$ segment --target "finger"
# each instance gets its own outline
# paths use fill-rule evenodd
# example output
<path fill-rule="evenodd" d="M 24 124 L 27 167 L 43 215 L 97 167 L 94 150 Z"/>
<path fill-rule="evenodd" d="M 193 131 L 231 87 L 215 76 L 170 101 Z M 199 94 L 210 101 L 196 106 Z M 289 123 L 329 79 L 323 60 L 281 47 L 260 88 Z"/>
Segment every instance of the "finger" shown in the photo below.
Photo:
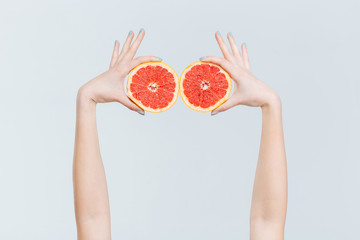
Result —
<path fill-rule="evenodd" d="M 129 58 L 132 59 L 135 55 L 143 39 L 145 34 L 145 30 L 144 29 L 140 29 L 139 33 L 137 37 L 131 46 L 129 50 Z"/>
<path fill-rule="evenodd" d="M 133 60 L 130 65 L 131 69 L 132 69 L 141 64 L 146 62 L 155 61 L 161 61 L 163 60 L 159 57 L 153 56 L 140 56 L 142 57 L 138 57 Z"/>
<path fill-rule="evenodd" d="M 231 32 L 229 32 L 227 36 L 228 40 L 229 41 L 232 52 L 235 55 L 233 56 L 240 57 L 241 55 L 241 54 L 233 36 Z"/>
<path fill-rule="evenodd" d="M 227 110 L 239 104 L 238 103 L 238 102 L 236 98 L 234 97 L 230 97 L 228 100 L 217 108 L 212 111 L 211 114 L 211 115 L 215 115 L 219 113 Z"/>
<path fill-rule="evenodd" d="M 143 115 L 145 114 L 145 111 L 142 109 L 137 105 L 129 98 L 126 96 L 122 98 L 117 101 L 122 104 L 128 108 L 129 109 Z"/>
<path fill-rule="evenodd" d="M 241 47 L 242 49 L 242 55 L 244 63 L 247 69 L 250 70 L 250 63 L 248 54 L 246 45 L 244 42 Z"/>
<path fill-rule="evenodd" d="M 230 52 L 220 33 L 218 30 L 215 35 L 215 37 L 221 50 L 223 54 L 226 59 L 230 59 L 232 57 Z"/>
<path fill-rule="evenodd" d="M 119 54 L 119 48 L 120 44 L 116 39 L 115 42 L 112 56 L 110 64 L 110 68 L 111 67 L 115 64 Z"/>
<path fill-rule="evenodd" d="M 213 63 L 219 65 L 227 71 L 229 72 L 230 67 L 230 63 L 225 59 L 221 57 L 209 56 L 205 56 L 207 57 L 203 57 L 199 59 L 204 62 L 208 62 Z"/>
<path fill-rule="evenodd" d="M 125 41 L 122 49 L 120 53 L 120 55 L 122 55 L 126 53 L 129 49 L 134 36 L 133 32 L 131 31 L 129 31 L 128 35 Z"/>

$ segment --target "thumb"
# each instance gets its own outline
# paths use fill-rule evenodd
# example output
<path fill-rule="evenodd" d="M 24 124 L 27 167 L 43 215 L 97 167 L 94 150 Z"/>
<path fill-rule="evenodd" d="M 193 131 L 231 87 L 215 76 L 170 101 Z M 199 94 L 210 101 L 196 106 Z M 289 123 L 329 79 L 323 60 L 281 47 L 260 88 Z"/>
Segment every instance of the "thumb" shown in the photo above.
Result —
<path fill-rule="evenodd" d="M 214 63 L 215 64 L 219 65 L 227 71 L 229 72 L 230 65 L 229 64 L 229 63 L 225 58 L 212 56 L 208 56 L 204 57 L 201 57 L 200 60 L 204 62 Z"/>
<path fill-rule="evenodd" d="M 218 114 L 220 112 L 226 111 L 227 110 L 239 104 L 238 103 L 238 102 L 236 98 L 234 97 L 230 97 L 229 99 L 217 108 L 212 111 L 211 114 L 212 116 Z"/>
<path fill-rule="evenodd" d="M 142 115 L 145 115 L 145 111 L 142 109 L 132 101 L 129 97 L 125 96 L 125 97 L 121 99 L 120 98 L 118 102 L 122 104 L 128 108 L 129 109 L 133 111 L 137 112 Z"/>
<path fill-rule="evenodd" d="M 163 60 L 159 57 L 153 56 L 140 56 L 142 57 L 138 57 L 133 60 L 132 61 L 130 65 L 131 70 L 132 69 L 141 64 L 147 62 L 153 61 L 157 61 L 158 62 Z"/>

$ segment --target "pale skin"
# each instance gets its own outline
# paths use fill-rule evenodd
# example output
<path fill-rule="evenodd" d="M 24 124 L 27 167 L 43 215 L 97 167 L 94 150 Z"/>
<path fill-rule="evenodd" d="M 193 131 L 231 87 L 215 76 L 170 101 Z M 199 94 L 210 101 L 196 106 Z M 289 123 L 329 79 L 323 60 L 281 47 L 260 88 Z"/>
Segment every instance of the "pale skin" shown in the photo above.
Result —
<path fill-rule="evenodd" d="M 287 172 L 281 113 L 281 100 L 275 91 L 255 77 L 251 72 L 247 50 L 244 43 L 238 48 L 233 37 L 229 33 L 227 36 L 231 49 L 228 48 L 220 34 L 216 32 L 215 37 L 219 45 L 224 57 L 214 57 L 210 56 L 201 58 L 202 61 L 216 63 L 223 67 L 230 75 L 235 83 L 233 94 L 226 102 L 212 112 L 213 115 L 227 110 L 238 105 L 243 105 L 260 108 L 262 112 L 262 133 L 257 167 L 255 177 L 250 217 L 250 240 L 279 240 L 284 239 L 284 232 L 287 204 Z M 126 75 L 137 65 L 145 62 L 162 60 L 154 56 L 149 56 L 134 58 L 137 50 L 145 34 L 143 29 L 133 42 L 134 35 L 131 31 L 120 52 L 120 43 L 116 41 L 114 48 L 109 70 L 91 80 L 80 88 L 78 92 L 75 146 L 73 170 L 75 213 L 79 240 L 111 240 L 110 213 L 108 193 L 105 173 L 100 152 L 96 122 L 96 103 L 118 102 L 132 110 L 144 115 L 144 111 L 131 101 L 127 96 L 123 87 Z"/>

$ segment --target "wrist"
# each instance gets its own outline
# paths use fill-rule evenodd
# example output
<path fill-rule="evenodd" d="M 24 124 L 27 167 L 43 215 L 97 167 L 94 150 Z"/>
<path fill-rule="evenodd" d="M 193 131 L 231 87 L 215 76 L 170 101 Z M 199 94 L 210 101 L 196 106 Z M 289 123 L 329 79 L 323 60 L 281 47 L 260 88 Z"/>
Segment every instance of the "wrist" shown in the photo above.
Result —
<path fill-rule="evenodd" d="M 86 87 L 86 85 L 83 86 L 79 88 L 81 89 L 78 90 L 77 99 L 77 108 L 80 109 L 89 109 L 94 108 L 96 107 L 96 103 L 92 98 L 90 93 Z"/>
<path fill-rule="evenodd" d="M 281 112 L 281 101 L 280 97 L 276 92 L 272 92 L 268 97 L 265 102 L 261 105 L 261 108 L 263 112 L 266 111 L 276 111 Z"/>

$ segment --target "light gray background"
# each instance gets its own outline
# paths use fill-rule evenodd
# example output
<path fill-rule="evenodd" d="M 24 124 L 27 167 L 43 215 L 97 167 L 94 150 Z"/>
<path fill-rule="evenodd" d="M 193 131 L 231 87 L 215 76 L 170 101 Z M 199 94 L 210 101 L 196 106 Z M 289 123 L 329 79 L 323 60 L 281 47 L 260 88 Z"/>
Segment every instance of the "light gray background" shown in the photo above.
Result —
<path fill-rule="evenodd" d="M 72 164 L 75 116 L 75 101 L 77 89 L 84 83 L 107 69 L 115 38 L 122 44 L 130 28 L 137 32 L 142 26 L 148 32 L 137 54 L 160 56 L 180 74 L 187 65 L 205 55 L 221 55 L 213 35 L 218 29 L 224 35 L 231 30 L 238 43 L 246 41 L 254 74 L 278 91 L 283 101 L 283 113 L 289 173 L 289 199 L 286 239 L 359 239 L 360 189 L 359 139 L 360 133 L 359 60 L 360 22 L 358 1 L 235 1 L 133 1 L 104 2 L 76 1 L 2 1 L 0 8 L 0 67 L 0 239 L 56 240 L 75 239 L 76 233 L 73 209 L 72 178 Z M 179 98 L 173 108 L 162 114 L 147 114 L 143 117 L 115 103 L 98 105 L 98 127 L 110 193 L 113 239 L 171 239 L 175 240 L 192 239 L 247 239 L 250 202 L 261 130 L 261 114 L 258 108 L 238 107 L 213 117 L 190 110 Z"/>

